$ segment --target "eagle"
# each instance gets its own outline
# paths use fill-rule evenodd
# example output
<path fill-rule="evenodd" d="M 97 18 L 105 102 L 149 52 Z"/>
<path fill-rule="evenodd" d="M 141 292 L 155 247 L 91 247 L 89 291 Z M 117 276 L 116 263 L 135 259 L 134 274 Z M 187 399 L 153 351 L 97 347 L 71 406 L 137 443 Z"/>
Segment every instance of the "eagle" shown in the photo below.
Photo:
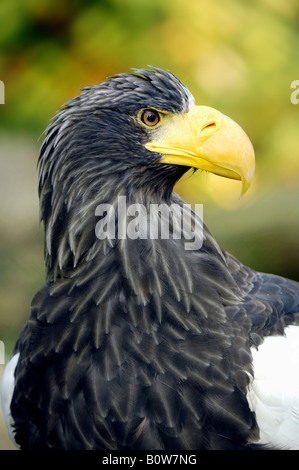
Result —
<path fill-rule="evenodd" d="M 1 389 L 2 405 L 9 434 L 19 449 L 98 450 L 216 450 L 299 449 L 299 422 L 299 283 L 279 276 L 254 271 L 220 248 L 201 218 L 172 190 L 177 181 L 190 169 L 206 171 L 241 182 L 243 195 L 254 177 L 255 161 L 253 146 L 243 129 L 231 119 L 209 106 L 197 105 L 188 88 L 172 73 L 151 67 L 116 75 L 97 85 L 83 88 L 80 94 L 63 105 L 48 126 L 39 156 L 39 182 L 40 216 L 45 232 L 44 254 L 46 278 L 44 286 L 33 297 L 29 316 L 4 372 Z"/>

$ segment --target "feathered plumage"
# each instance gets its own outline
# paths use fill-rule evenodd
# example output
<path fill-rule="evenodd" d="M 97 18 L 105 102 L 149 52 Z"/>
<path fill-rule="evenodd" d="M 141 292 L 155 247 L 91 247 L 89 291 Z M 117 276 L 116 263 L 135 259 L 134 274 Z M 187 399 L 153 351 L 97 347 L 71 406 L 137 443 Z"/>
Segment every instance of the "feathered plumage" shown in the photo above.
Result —
<path fill-rule="evenodd" d="M 174 204 L 182 215 L 183 201 L 172 192 L 175 182 L 190 168 L 186 165 L 161 164 L 161 154 L 147 150 L 144 145 L 160 131 L 146 128 L 137 118 L 143 108 L 159 110 L 167 116 L 186 115 L 196 103 L 187 88 L 172 74 L 156 69 L 116 76 L 97 86 L 85 88 L 80 95 L 64 105 L 48 127 L 39 160 L 39 187 L 41 219 L 45 228 L 45 250 L 46 284 L 34 297 L 29 318 L 17 342 L 14 352 L 14 388 L 7 419 L 12 426 L 15 442 L 24 449 L 249 449 L 259 441 L 259 424 L 248 400 L 248 391 L 254 375 L 252 349 L 262 344 L 266 336 L 283 333 L 288 324 L 298 324 L 299 288 L 297 283 L 272 275 L 257 273 L 246 267 L 229 254 L 222 251 L 196 213 L 191 214 L 192 227 L 204 236 L 200 250 L 185 250 L 186 234 L 181 226 L 179 239 L 172 237 L 178 213 L 169 222 L 169 239 L 155 238 L 119 239 L 118 197 L 125 196 L 128 204 L 141 204 L 148 210 L 151 204 Z M 97 239 L 94 229 L 100 218 L 95 215 L 98 204 L 108 204 L 115 209 L 116 234 L 114 239 Z M 3 384 L 13 381 L 10 367 Z M 161 213 L 159 223 L 169 215 Z"/>

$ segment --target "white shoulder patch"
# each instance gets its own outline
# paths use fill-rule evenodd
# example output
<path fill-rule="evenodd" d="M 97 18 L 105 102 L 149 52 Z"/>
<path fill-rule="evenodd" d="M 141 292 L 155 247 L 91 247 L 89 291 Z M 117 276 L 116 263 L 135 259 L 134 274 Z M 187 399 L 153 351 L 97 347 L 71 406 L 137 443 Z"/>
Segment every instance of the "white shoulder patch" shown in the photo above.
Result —
<path fill-rule="evenodd" d="M 263 343 L 258 349 L 252 348 L 254 377 L 250 385 L 247 397 L 251 410 L 255 412 L 258 425 L 260 429 L 260 439 L 259 443 L 271 445 L 281 449 L 299 450 L 299 326 L 288 326 L 285 331 L 285 336 L 274 336 L 266 337 Z"/>
<path fill-rule="evenodd" d="M 3 412 L 4 418 L 6 423 L 8 434 L 11 439 L 18 448 L 14 438 L 13 423 L 10 407 L 12 397 L 15 384 L 14 372 L 19 358 L 19 353 L 11 358 L 7 364 L 4 371 L 1 384 L 1 401 Z"/>

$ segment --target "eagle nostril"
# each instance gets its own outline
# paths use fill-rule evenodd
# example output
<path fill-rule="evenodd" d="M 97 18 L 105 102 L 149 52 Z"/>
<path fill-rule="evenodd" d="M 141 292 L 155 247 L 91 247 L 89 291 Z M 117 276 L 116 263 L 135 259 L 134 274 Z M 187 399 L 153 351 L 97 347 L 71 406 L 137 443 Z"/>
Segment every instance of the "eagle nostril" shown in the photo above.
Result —
<path fill-rule="evenodd" d="M 202 127 L 201 131 L 203 131 L 207 129 L 211 129 L 216 128 L 216 122 L 212 121 L 214 122 L 211 122 L 207 124 L 206 124 Z"/>

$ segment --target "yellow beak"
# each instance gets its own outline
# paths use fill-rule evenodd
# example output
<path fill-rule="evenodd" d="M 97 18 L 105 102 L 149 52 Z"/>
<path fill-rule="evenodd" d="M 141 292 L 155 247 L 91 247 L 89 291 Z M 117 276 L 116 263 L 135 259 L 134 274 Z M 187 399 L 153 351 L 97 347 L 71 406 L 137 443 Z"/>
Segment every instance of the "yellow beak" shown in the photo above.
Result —
<path fill-rule="evenodd" d="M 221 176 L 242 181 L 242 195 L 246 192 L 254 176 L 255 162 L 254 149 L 248 137 L 241 127 L 228 117 L 212 108 L 204 106 L 193 106 L 188 113 L 165 115 L 159 127 L 155 132 L 153 140 L 145 145 L 146 149 L 164 155 L 159 162 L 167 164 L 183 165 L 208 171 Z"/>

